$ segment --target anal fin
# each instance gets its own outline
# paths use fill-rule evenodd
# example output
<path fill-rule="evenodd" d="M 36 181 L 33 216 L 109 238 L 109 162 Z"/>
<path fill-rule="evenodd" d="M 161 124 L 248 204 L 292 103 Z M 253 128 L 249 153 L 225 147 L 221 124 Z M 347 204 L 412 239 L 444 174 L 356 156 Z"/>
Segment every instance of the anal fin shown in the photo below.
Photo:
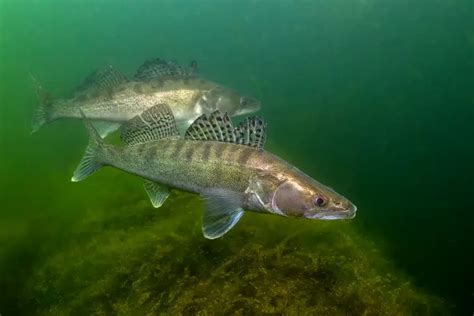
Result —
<path fill-rule="evenodd" d="M 206 206 L 202 220 L 202 229 L 204 236 L 209 239 L 215 239 L 222 236 L 235 226 L 242 216 L 244 212 L 241 207 L 242 201 L 242 195 L 231 191 L 217 189 L 213 189 L 203 194 Z"/>
<path fill-rule="evenodd" d="M 227 114 L 223 114 L 217 110 L 209 115 L 203 114 L 192 123 L 186 131 L 185 135 L 185 139 L 206 141 L 204 140 L 226 142 L 253 147 L 259 149 L 263 149 L 266 137 L 266 123 L 261 119 L 257 117 L 248 118 L 238 126 L 234 127 L 230 119 Z"/>
<path fill-rule="evenodd" d="M 153 182 L 154 181 L 145 180 L 144 185 L 145 190 L 147 193 L 153 206 L 153 207 L 157 208 L 161 207 L 169 195 L 170 192 L 168 187 L 164 185 Z"/>

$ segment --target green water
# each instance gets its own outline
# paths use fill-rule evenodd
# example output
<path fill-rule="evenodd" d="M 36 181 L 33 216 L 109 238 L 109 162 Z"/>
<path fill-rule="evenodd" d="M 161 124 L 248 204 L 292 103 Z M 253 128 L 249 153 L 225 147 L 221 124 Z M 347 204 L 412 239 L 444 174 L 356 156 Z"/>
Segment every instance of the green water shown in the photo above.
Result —
<path fill-rule="evenodd" d="M 443 1 L 345 0 L 317 1 L 2 1 L 0 8 L 0 315 L 65 314 L 222 314 L 400 314 L 472 314 L 474 310 L 474 210 L 473 206 L 474 116 L 474 4 L 473 0 Z M 108 168 L 77 184 L 69 180 L 88 142 L 81 122 L 58 121 L 30 136 L 31 117 L 36 103 L 30 72 L 55 96 L 67 97 L 86 75 L 98 67 L 111 63 L 129 75 L 145 60 L 156 56 L 186 62 L 196 58 L 202 76 L 253 95 L 262 101 L 261 115 L 268 123 L 267 148 L 348 197 L 359 207 L 357 218 L 348 222 L 323 222 L 247 214 L 222 240 L 204 240 L 199 226 L 203 203 L 194 195 L 175 192 L 160 210 L 152 209 L 139 178 Z"/>

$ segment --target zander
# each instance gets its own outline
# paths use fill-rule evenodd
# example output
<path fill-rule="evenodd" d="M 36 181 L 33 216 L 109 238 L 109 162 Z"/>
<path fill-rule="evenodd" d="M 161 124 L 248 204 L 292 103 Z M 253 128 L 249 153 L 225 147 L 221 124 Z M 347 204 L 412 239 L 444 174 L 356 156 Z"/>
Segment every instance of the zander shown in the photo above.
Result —
<path fill-rule="evenodd" d="M 87 77 L 84 81 L 76 90 L 73 98 L 53 100 L 49 94 L 37 83 L 37 91 L 40 103 L 33 118 L 33 133 L 45 124 L 63 118 L 81 118 L 79 107 L 93 123 L 101 136 L 105 136 L 119 127 L 121 123 L 129 120 L 138 114 L 159 103 L 165 103 L 169 105 L 180 127 L 187 128 L 200 114 L 208 114 L 216 110 L 229 113 L 230 117 L 258 111 L 260 102 L 250 97 L 242 96 L 233 90 L 203 79 L 196 76 L 197 62 L 192 62 L 190 68 L 184 68 L 173 62 L 165 61 L 161 59 L 152 59 L 140 66 L 132 81 L 128 80 L 122 73 L 110 66 L 96 71 Z"/>
<path fill-rule="evenodd" d="M 266 125 L 261 119 L 254 117 L 248 119 L 235 128 L 227 115 L 216 111 L 209 115 L 202 115 L 187 129 L 184 138 L 180 138 L 172 112 L 167 105 L 158 104 L 132 119 L 121 128 L 121 137 L 126 146 L 121 147 L 105 144 L 89 122 L 85 119 L 86 126 L 90 135 L 90 143 L 82 160 L 71 180 L 75 182 L 82 180 L 101 167 L 109 165 L 139 176 L 145 178 L 145 189 L 149 196 L 154 207 L 160 207 L 168 197 L 170 188 L 192 192 L 202 195 L 206 205 L 203 217 L 202 228 L 205 237 L 211 239 L 217 238 L 225 234 L 238 222 L 245 210 L 257 212 L 313 219 L 353 219 L 356 213 L 357 207 L 338 193 L 316 181 L 285 161 L 263 149 L 266 137 Z"/>

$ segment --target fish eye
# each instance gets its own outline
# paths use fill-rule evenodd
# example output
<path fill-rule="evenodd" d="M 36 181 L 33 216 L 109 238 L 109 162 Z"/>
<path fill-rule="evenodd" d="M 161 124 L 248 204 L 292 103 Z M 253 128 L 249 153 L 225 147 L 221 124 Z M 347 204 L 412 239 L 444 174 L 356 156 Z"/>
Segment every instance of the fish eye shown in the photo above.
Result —
<path fill-rule="evenodd" d="M 242 104 L 240 105 L 246 106 L 248 104 L 248 100 L 245 98 L 241 98 L 240 103 Z"/>
<path fill-rule="evenodd" d="M 322 197 L 318 196 L 314 198 L 314 203 L 315 205 L 320 207 L 324 205 L 325 205 L 326 202 L 325 201 Z"/>

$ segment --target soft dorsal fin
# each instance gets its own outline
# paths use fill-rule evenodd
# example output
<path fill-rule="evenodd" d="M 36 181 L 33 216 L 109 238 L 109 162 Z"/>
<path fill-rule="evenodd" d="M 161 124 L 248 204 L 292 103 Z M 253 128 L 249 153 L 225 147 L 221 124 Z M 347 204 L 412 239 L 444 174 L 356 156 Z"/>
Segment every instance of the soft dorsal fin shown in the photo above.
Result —
<path fill-rule="evenodd" d="M 261 119 L 257 117 L 248 117 L 245 122 L 241 122 L 235 130 L 237 135 L 238 143 L 249 146 L 259 148 L 263 148 L 266 140 L 266 123 Z"/>
<path fill-rule="evenodd" d="M 205 114 L 202 115 L 195 120 L 187 130 L 185 136 L 186 139 L 199 140 L 211 140 L 225 142 L 236 142 L 235 129 L 230 119 L 227 114 L 222 115 L 220 112 L 216 111 L 209 116 Z"/>
<path fill-rule="evenodd" d="M 80 86 L 76 88 L 76 95 L 93 93 L 93 91 L 102 90 L 114 87 L 123 83 L 128 82 L 128 80 L 125 75 L 110 65 L 103 68 L 98 69 L 85 78 L 85 79 Z"/>
<path fill-rule="evenodd" d="M 134 77 L 136 80 L 147 81 L 155 79 L 171 78 L 182 77 L 186 78 L 187 77 L 193 76 L 197 68 L 197 64 L 194 60 L 189 68 L 185 68 L 176 63 L 177 62 L 168 61 L 158 58 L 155 59 L 147 60 L 138 68 L 137 72 Z"/>
<path fill-rule="evenodd" d="M 263 149 L 266 137 L 266 124 L 262 119 L 255 117 L 248 118 L 245 122 L 240 123 L 239 127 L 234 127 L 227 114 L 221 114 L 218 110 L 209 115 L 203 114 L 195 120 L 187 130 L 185 134 L 185 139 L 195 140 L 227 142 L 231 143 L 240 144 L 261 149 Z"/>
<path fill-rule="evenodd" d="M 144 143 L 165 138 L 173 138 L 179 136 L 174 117 L 172 112 L 168 105 L 164 104 L 157 104 L 131 119 L 122 126 L 121 131 L 121 138 L 123 142 L 129 145 Z"/>

